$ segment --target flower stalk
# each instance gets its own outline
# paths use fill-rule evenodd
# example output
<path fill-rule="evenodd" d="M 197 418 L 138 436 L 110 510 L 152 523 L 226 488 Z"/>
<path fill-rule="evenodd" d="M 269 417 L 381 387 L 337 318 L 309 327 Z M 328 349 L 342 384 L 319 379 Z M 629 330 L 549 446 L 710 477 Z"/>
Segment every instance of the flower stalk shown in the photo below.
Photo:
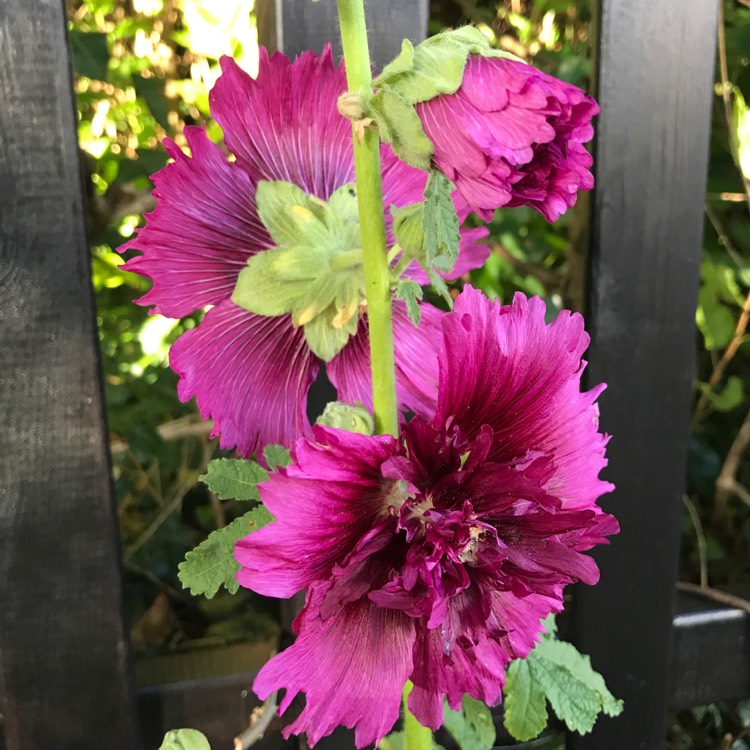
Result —
<path fill-rule="evenodd" d="M 432 730 L 421 725 L 414 715 L 408 710 L 408 697 L 414 685 L 408 680 L 403 689 L 404 736 L 404 747 L 408 750 L 432 750 L 433 746 Z"/>
<path fill-rule="evenodd" d="M 373 393 L 373 413 L 376 433 L 397 435 L 398 427 L 392 313 L 392 298 L 387 253 L 378 133 L 371 129 L 358 129 L 353 124 L 353 140 L 357 193 L 366 287 Z M 361 95 L 365 104 L 372 95 L 372 79 L 363 0 L 337 0 L 348 87 L 351 92 Z"/>

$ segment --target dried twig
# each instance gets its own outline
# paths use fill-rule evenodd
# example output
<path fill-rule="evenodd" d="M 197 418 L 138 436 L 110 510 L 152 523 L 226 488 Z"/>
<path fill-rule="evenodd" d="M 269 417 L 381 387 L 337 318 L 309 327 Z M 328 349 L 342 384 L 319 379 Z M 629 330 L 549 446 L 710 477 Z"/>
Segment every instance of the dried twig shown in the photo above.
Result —
<path fill-rule="evenodd" d="M 188 416 L 173 420 L 162 424 L 157 427 L 157 432 L 162 439 L 168 442 L 190 437 L 204 437 L 210 434 L 214 427 L 213 420 L 201 421 L 196 416 L 190 415 Z M 110 449 L 113 455 L 116 455 L 128 451 L 128 444 L 126 440 L 119 438 L 115 438 L 110 441 Z"/>
<path fill-rule="evenodd" d="M 501 244 L 493 242 L 491 245 L 492 252 L 515 269 L 525 274 L 532 275 L 540 281 L 548 292 L 556 290 L 560 287 L 562 281 L 561 276 L 553 272 L 517 258 L 506 248 Z"/>
<path fill-rule="evenodd" d="M 710 587 L 705 587 L 700 585 L 681 581 L 677 581 L 677 589 L 683 591 L 700 595 L 717 602 L 750 613 L 750 601 L 738 596 Z"/>
<path fill-rule="evenodd" d="M 234 750 L 246 750 L 262 738 L 266 730 L 274 717 L 276 710 L 278 693 L 274 692 L 265 700 L 263 704 L 255 709 L 251 714 L 249 726 L 239 735 L 234 740 Z"/>
<path fill-rule="evenodd" d="M 701 587 L 708 587 L 708 581 L 706 543 L 705 536 L 700 518 L 693 502 L 686 494 L 683 494 L 683 501 L 689 513 L 696 536 L 698 551 L 700 575 L 700 583 Z"/>
<path fill-rule="evenodd" d="M 750 504 L 750 492 L 747 498 L 743 497 L 743 493 L 738 492 L 739 484 L 736 479 L 744 453 L 750 444 L 750 411 L 748 411 L 741 427 L 728 451 L 715 485 L 716 489 L 714 498 L 713 521 L 714 525 L 719 525 L 724 522 L 727 503 L 732 494 L 737 494 Z"/>

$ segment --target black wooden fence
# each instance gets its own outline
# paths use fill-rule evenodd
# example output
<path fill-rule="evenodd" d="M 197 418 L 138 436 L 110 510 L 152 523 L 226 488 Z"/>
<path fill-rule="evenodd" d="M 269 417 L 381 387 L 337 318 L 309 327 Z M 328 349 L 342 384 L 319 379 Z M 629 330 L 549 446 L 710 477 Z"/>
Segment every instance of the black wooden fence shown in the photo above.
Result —
<path fill-rule="evenodd" d="M 112 492 L 89 265 L 63 0 L 1 0 L 0 5 L 0 471 L 0 707 L 7 750 L 128 750 L 157 744 L 160 731 L 178 725 L 205 727 L 224 742 L 241 729 L 250 674 L 136 690 L 130 678 L 128 647 L 121 602 L 121 566 Z M 750 635 L 746 613 L 675 595 L 680 516 L 693 370 L 694 328 L 711 105 L 717 4 L 714 0 L 598 0 L 597 93 L 602 108 L 595 147 L 597 188 L 591 201 L 586 312 L 591 339 L 589 378 L 611 386 L 602 399 L 602 427 L 613 434 L 607 475 L 619 488 L 604 504 L 621 520 L 622 532 L 598 557 L 603 574 L 600 586 L 575 591 L 574 636 L 627 706 L 622 718 L 601 720 L 591 737 L 571 741 L 576 748 L 622 750 L 663 748 L 667 709 L 750 695 Z M 261 41 L 292 54 L 336 38 L 334 0 L 257 0 Z M 369 5 L 372 47 L 377 64 L 392 56 L 404 35 L 418 41 L 426 32 L 428 0 L 374 0 Z"/>

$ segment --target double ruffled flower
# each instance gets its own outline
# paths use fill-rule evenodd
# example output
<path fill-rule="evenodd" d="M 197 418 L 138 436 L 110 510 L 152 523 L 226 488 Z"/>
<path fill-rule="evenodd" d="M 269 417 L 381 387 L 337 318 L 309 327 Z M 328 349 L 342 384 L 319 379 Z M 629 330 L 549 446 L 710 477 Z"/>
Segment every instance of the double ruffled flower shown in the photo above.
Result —
<path fill-rule="evenodd" d="M 262 500 L 277 520 L 236 544 L 240 584 L 273 597 L 289 597 L 307 587 L 306 606 L 296 621 L 297 641 L 263 667 L 253 687 L 262 699 L 279 689 L 286 690 L 280 709 L 283 713 L 298 693 L 305 693 L 305 707 L 285 733 L 306 732 L 311 745 L 340 725 L 354 728 L 359 748 L 380 740 L 397 720 L 402 686 L 410 679 L 414 684 L 408 706 L 420 722 L 436 730 L 442 723 L 444 698 L 457 709 L 464 692 L 493 706 L 500 700 L 505 668 L 512 659 L 526 657 L 538 638 L 544 616 L 561 610 L 563 587 L 572 582 L 596 583 L 599 569 L 591 558 L 581 554 L 619 529 L 616 520 L 595 504 L 613 486 L 599 479 L 607 438 L 598 432 L 597 398 L 604 386 L 581 393 L 582 355 L 589 342 L 580 315 L 562 312 L 547 326 L 544 302 L 519 295 L 505 308 L 468 287 L 456 300 L 455 309 L 439 321 L 439 384 L 437 410 L 432 418 L 418 416 L 402 427 L 399 437 L 361 435 L 317 426 L 313 442 L 302 438 L 293 448 L 293 463 L 259 486 Z"/>
<path fill-rule="evenodd" d="M 440 95 L 416 106 L 424 129 L 434 148 L 433 162 L 458 188 L 472 209 L 488 221 L 497 207 L 531 206 L 552 222 L 575 204 L 578 191 L 593 188 L 592 157 L 582 145 L 593 137 L 592 117 L 600 111 L 595 101 L 578 88 L 544 73 L 533 66 L 512 60 L 471 54 L 468 59 L 460 88 L 454 94 Z"/>
<path fill-rule="evenodd" d="M 238 279 L 249 258 L 275 245 L 259 217 L 255 197 L 259 181 L 285 181 L 324 201 L 355 180 L 350 125 L 337 111 L 336 100 L 347 89 L 343 65 L 335 66 L 329 49 L 320 57 L 307 51 L 293 62 L 278 53 L 269 58 L 262 49 L 258 77 L 254 81 L 229 58 L 222 59 L 222 73 L 210 95 L 211 112 L 223 129 L 225 145 L 235 158 L 231 161 L 200 127 L 185 128 L 190 156 L 168 140 L 165 147 L 174 161 L 153 177 L 157 206 L 135 238 L 121 249 L 137 249 L 143 254 L 129 260 L 124 268 L 152 278 L 153 288 L 137 301 L 168 317 L 178 318 L 210 306 L 200 325 L 182 335 L 171 348 L 170 364 L 180 377 L 178 396 L 185 402 L 195 395 L 203 418 L 213 418 L 223 446 L 246 456 L 270 443 L 288 444 L 311 431 L 306 414 L 307 394 L 321 363 L 310 349 L 301 327 L 293 327 L 290 316 L 267 317 L 249 312 L 230 301 Z M 424 413 L 433 412 L 437 379 L 437 350 L 434 338 L 441 312 L 428 304 L 422 305 L 422 324 L 416 329 L 408 319 L 404 303 L 397 301 L 394 305 L 398 397 L 403 407 Z M 326 368 L 342 402 L 371 404 L 369 346 L 365 321 L 361 314 L 357 332 Z M 386 145 L 381 151 L 385 205 L 399 207 L 422 200 L 427 174 L 400 162 Z M 482 228 L 462 231 L 460 258 L 447 278 L 455 278 L 482 264 L 490 250 L 477 242 L 488 233 Z M 455 193 L 461 219 L 470 211 Z M 390 212 L 385 218 L 392 246 Z M 425 281 L 416 270 L 411 276 Z"/>

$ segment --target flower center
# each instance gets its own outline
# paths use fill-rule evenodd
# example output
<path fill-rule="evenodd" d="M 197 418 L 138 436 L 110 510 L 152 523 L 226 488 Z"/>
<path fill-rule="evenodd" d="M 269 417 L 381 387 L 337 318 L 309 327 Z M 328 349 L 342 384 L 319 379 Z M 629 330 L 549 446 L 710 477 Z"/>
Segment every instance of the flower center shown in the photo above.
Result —
<path fill-rule="evenodd" d="M 259 315 L 274 316 L 290 314 L 293 326 L 303 328 L 310 350 L 327 362 L 337 355 L 357 330 L 359 317 L 365 306 L 365 282 L 356 192 L 353 184 L 347 184 L 335 191 L 326 202 L 310 195 L 291 183 L 261 181 L 257 187 L 256 198 L 259 216 L 277 246 L 250 257 L 246 268 L 241 271 L 232 299 L 235 304 Z"/>

